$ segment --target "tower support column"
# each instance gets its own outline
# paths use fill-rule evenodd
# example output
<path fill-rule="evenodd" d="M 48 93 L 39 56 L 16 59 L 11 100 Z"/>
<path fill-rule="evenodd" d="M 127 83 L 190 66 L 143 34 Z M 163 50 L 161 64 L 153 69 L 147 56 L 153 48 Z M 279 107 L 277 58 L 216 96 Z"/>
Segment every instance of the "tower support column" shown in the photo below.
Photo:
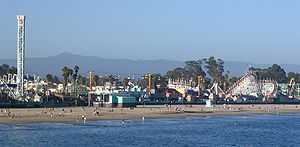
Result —
<path fill-rule="evenodd" d="M 16 81 L 17 85 L 17 97 L 23 97 L 24 95 L 24 65 L 25 47 L 25 16 L 23 15 L 17 15 L 17 49 L 16 53 L 17 57 L 17 77 Z"/>

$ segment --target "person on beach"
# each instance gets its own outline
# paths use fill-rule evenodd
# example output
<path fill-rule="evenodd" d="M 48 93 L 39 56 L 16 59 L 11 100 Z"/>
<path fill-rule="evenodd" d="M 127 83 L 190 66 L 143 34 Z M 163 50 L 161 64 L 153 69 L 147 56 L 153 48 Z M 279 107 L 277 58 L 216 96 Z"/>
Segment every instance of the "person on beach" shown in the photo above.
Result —
<path fill-rule="evenodd" d="M 94 115 L 99 116 L 100 114 L 100 113 L 96 108 L 94 111 Z"/>
<path fill-rule="evenodd" d="M 11 117 L 11 112 L 9 111 L 7 115 L 9 116 L 7 117 Z"/>
<path fill-rule="evenodd" d="M 85 124 L 87 118 L 86 117 L 85 115 L 82 115 L 81 118 Z"/>

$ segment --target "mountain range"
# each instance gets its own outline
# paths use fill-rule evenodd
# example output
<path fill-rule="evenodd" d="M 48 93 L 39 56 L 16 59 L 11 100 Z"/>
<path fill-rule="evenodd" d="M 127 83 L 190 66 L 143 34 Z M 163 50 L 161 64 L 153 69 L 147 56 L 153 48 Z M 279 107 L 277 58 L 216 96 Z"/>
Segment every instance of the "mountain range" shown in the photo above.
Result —
<path fill-rule="evenodd" d="M 90 70 L 98 74 L 116 74 L 120 75 L 125 76 L 131 75 L 140 76 L 145 73 L 158 73 L 165 74 L 169 70 L 173 69 L 177 67 L 181 67 L 184 65 L 184 61 L 164 60 L 141 60 L 119 59 L 108 59 L 95 56 L 83 56 L 65 52 L 55 56 L 43 57 L 33 57 L 25 59 L 25 68 L 26 73 L 39 75 L 43 76 L 49 73 L 60 76 L 61 74 L 61 69 L 65 66 L 72 68 L 77 64 L 80 68 L 80 72 L 83 74 L 87 74 Z M 269 64 L 253 64 L 249 62 L 225 61 L 225 71 L 230 71 L 230 75 L 239 76 L 246 72 L 250 66 L 255 67 L 265 67 L 272 66 Z M 295 72 L 300 72 L 300 65 L 292 64 L 279 64 L 288 72 L 292 71 Z M 16 66 L 16 59 L 0 59 L 0 64 L 6 64 Z"/>

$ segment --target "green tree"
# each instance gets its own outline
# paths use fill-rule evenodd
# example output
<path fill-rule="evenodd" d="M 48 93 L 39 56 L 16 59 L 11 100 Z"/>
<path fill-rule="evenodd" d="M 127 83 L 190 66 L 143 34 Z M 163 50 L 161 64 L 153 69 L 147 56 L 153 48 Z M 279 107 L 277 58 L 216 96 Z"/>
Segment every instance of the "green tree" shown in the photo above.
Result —
<path fill-rule="evenodd" d="M 164 76 L 160 75 L 162 74 L 155 73 L 151 75 L 151 77 L 152 81 L 151 79 L 152 85 L 151 83 L 152 87 L 150 87 L 155 89 L 157 95 L 161 97 L 164 97 L 165 95 L 165 91 L 167 87 L 168 81 L 168 79 Z"/>
<path fill-rule="evenodd" d="M 274 64 L 270 67 L 266 68 L 261 69 L 263 68 L 254 68 L 252 67 L 248 70 L 251 70 L 255 72 L 258 79 L 271 79 L 275 80 L 279 83 L 286 83 L 288 79 L 286 75 L 286 73 L 283 68 L 281 68 L 278 64 Z"/>
<path fill-rule="evenodd" d="M 5 64 L 4 63 L 1 67 L 1 75 L 7 74 L 9 71 L 9 67 L 10 69 L 9 65 Z"/>
<path fill-rule="evenodd" d="M 211 78 L 212 78 L 214 82 L 218 82 L 219 83 L 223 81 L 224 64 L 224 61 L 221 59 L 217 59 L 217 60 L 213 57 L 209 57 L 208 59 L 206 58 L 202 60 L 205 62 L 205 67 L 207 70 L 207 72 Z"/>
<path fill-rule="evenodd" d="M 151 75 L 151 84 L 152 86 L 150 87 L 156 89 L 161 88 L 165 88 L 167 85 L 167 79 L 166 81 L 165 77 L 161 76 L 160 74 L 154 73 L 152 74 Z"/>
<path fill-rule="evenodd" d="M 73 79 L 74 83 L 75 82 L 78 76 L 79 66 L 75 65 L 74 68 L 74 74 L 72 75 Z"/>
<path fill-rule="evenodd" d="M 55 75 L 53 78 L 53 82 L 56 83 L 61 83 L 58 77 Z"/>
<path fill-rule="evenodd" d="M 77 95 L 77 83 L 78 81 L 77 80 L 78 78 L 79 66 L 75 65 L 73 70 L 74 72 L 72 76 L 73 78 L 73 93 L 76 97 Z"/>
<path fill-rule="evenodd" d="M 286 73 L 284 69 L 282 68 L 277 64 L 273 64 L 272 66 L 268 68 L 269 71 L 271 75 L 271 77 L 279 83 L 286 83 L 287 81 Z"/>
<path fill-rule="evenodd" d="M 7 65 L 8 64 L 3 64 L 1 65 L 0 66 L 0 76 L 2 76 L 6 74 L 16 74 L 17 72 L 17 71 L 16 67 Z"/>
<path fill-rule="evenodd" d="M 52 83 L 54 82 L 54 78 L 52 74 L 47 74 L 46 77 L 47 82 Z"/>
<path fill-rule="evenodd" d="M 11 66 L 8 71 L 8 73 L 15 74 L 17 74 L 17 68 L 12 66 Z"/>
<path fill-rule="evenodd" d="M 205 77 L 206 75 L 206 74 L 202 68 L 202 61 L 200 60 L 196 61 L 186 61 L 185 64 L 184 68 L 187 72 L 185 73 L 189 75 L 186 76 L 190 79 L 190 78 L 197 79 L 198 75 L 199 76 Z"/>
<path fill-rule="evenodd" d="M 100 76 L 99 78 L 99 76 L 95 74 L 93 77 L 93 83 L 95 86 L 99 85 Z"/>
<path fill-rule="evenodd" d="M 64 66 L 62 70 L 62 75 L 64 79 L 64 83 L 63 86 L 64 84 L 63 89 L 64 94 L 69 80 L 69 77 L 73 74 L 73 70 L 68 68 L 67 66 Z"/>
<path fill-rule="evenodd" d="M 229 79 L 229 86 L 231 86 L 241 78 L 242 77 L 238 77 L 235 76 L 231 77 Z"/>
<path fill-rule="evenodd" d="M 300 74 L 298 73 L 293 72 L 289 72 L 287 76 L 288 81 L 291 81 L 289 80 L 294 79 L 296 83 L 300 82 Z"/>
<path fill-rule="evenodd" d="M 148 83 L 147 78 L 146 80 L 143 76 L 143 78 L 141 78 L 137 80 L 137 84 L 143 89 L 147 88 L 148 85 L 146 84 Z"/>
<path fill-rule="evenodd" d="M 81 85 L 87 85 L 87 83 L 88 79 L 86 77 L 79 74 L 78 77 L 78 83 Z"/>
<path fill-rule="evenodd" d="M 175 79 L 184 79 L 188 80 L 188 71 L 185 69 L 181 67 L 177 67 L 179 68 L 176 68 L 167 72 L 166 75 L 168 78 Z"/>

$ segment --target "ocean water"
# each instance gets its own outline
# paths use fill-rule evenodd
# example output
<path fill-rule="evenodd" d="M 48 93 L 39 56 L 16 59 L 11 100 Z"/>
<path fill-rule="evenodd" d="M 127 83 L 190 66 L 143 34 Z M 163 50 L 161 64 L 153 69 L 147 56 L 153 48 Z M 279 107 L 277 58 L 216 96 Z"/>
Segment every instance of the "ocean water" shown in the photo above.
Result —
<path fill-rule="evenodd" d="M 24 124 L 10 125 L 0 124 L 0 147 L 26 146 L 41 147 L 67 146 L 74 147 L 78 146 L 89 147 L 93 146 L 106 147 L 116 147 L 120 146 L 124 147 L 139 146 L 146 147 L 150 146 L 154 147 L 158 146 L 183 147 L 210 146 L 229 146 L 256 147 L 267 146 L 273 147 L 280 146 L 300 146 L 300 113 L 277 115 L 260 115 L 238 116 L 222 116 L 200 117 L 173 118 L 171 119 L 149 119 L 141 120 L 109 121 L 99 121 L 73 124 L 67 123 L 46 123 Z"/>

